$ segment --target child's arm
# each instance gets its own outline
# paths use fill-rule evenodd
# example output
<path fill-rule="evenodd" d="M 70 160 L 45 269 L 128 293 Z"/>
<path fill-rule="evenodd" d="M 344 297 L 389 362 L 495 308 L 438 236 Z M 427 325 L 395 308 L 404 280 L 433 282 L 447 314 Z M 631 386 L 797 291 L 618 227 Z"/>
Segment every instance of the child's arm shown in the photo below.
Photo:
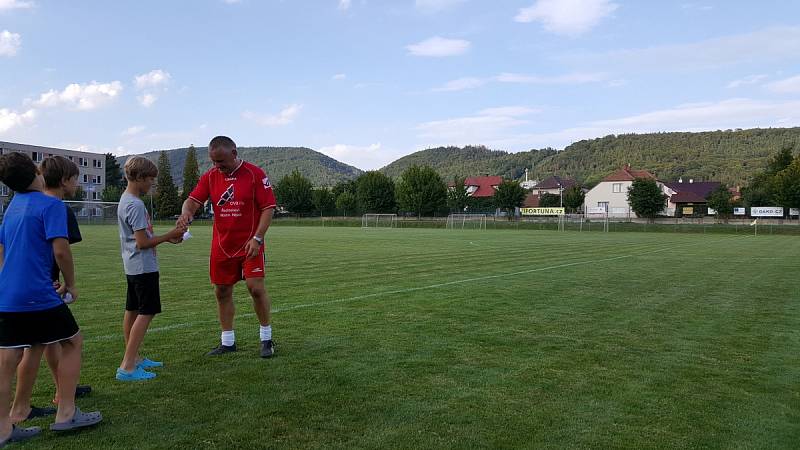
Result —
<path fill-rule="evenodd" d="M 141 250 L 146 249 L 153 248 L 162 243 L 170 241 L 174 241 L 179 242 L 179 240 L 182 236 L 186 228 L 175 227 L 164 235 L 148 237 L 145 229 L 135 231 L 134 235 L 137 247 Z"/>
<path fill-rule="evenodd" d="M 74 265 L 71 251 L 68 240 L 64 238 L 56 238 L 52 240 L 54 255 L 63 276 L 64 282 L 57 291 L 61 295 L 69 292 L 75 301 L 78 297 L 78 292 L 75 283 Z"/>

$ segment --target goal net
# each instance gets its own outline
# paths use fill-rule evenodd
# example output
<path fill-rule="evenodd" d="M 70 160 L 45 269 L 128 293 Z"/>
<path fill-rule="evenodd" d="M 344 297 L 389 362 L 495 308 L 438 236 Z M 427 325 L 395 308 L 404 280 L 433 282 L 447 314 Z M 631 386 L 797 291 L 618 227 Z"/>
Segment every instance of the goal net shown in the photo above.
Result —
<path fill-rule="evenodd" d="M 485 214 L 450 214 L 447 219 L 446 228 L 449 229 L 486 229 L 486 220 L 487 218 Z"/>
<path fill-rule="evenodd" d="M 397 214 L 364 214 L 362 217 L 362 228 L 393 228 L 397 227 Z"/>
<path fill-rule="evenodd" d="M 80 223 L 115 224 L 117 221 L 117 210 L 118 202 L 80 201 L 65 201 L 64 203 L 68 205 L 75 214 Z"/>

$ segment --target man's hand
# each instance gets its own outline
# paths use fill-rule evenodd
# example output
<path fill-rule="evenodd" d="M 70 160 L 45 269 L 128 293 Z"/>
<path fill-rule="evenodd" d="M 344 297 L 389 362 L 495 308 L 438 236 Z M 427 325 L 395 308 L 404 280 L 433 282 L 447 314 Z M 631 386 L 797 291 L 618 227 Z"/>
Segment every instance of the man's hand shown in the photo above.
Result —
<path fill-rule="evenodd" d="M 189 224 L 192 222 L 193 218 L 193 213 L 183 212 L 179 217 L 176 222 L 176 228 L 188 228 Z"/>
<path fill-rule="evenodd" d="M 258 243 L 255 239 L 251 238 L 246 245 L 245 250 L 246 248 L 247 260 L 258 256 L 262 244 Z"/>

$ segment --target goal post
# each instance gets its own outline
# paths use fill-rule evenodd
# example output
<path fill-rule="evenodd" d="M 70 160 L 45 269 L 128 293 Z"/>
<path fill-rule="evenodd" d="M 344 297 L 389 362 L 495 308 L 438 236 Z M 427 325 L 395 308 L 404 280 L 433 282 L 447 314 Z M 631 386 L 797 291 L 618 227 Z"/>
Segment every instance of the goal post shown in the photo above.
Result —
<path fill-rule="evenodd" d="M 79 222 L 84 223 L 117 223 L 117 217 L 118 202 L 84 201 L 63 201 L 74 213 Z"/>
<path fill-rule="evenodd" d="M 447 218 L 446 229 L 471 229 L 486 230 L 487 215 L 483 214 L 450 214 Z"/>
<path fill-rule="evenodd" d="M 362 215 L 362 228 L 397 228 L 397 214 L 385 214 L 370 213 Z"/>

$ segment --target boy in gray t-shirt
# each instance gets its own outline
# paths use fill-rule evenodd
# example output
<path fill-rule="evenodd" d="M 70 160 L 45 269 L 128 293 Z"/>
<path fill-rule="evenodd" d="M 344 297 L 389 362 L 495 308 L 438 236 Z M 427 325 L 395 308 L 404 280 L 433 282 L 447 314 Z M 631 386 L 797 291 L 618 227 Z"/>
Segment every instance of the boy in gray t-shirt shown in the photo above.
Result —
<path fill-rule="evenodd" d="M 155 315 L 161 312 L 158 265 L 155 247 L 164 242 L 180 243 L 186 229 L 177 227 L 160 236 L 154 235 L 149 215 L 140 196 L 146 194 L 151 188 L 158 173 L 156 165 L 148 159 L 139 156 L 128 159 L 124 167 L 128 185 L 118 204 L 118 219 L 123 265 L 127 280 L 127 299 L 123 324 L 126 346 L 122 362 L 116 373 L 116 378 L 121 381 L 136 381 L 154 378 L 156 374 L 145 369 L 163 366 L 161 362 L 139 357 L 139 349 L 150 323 Z"/>

